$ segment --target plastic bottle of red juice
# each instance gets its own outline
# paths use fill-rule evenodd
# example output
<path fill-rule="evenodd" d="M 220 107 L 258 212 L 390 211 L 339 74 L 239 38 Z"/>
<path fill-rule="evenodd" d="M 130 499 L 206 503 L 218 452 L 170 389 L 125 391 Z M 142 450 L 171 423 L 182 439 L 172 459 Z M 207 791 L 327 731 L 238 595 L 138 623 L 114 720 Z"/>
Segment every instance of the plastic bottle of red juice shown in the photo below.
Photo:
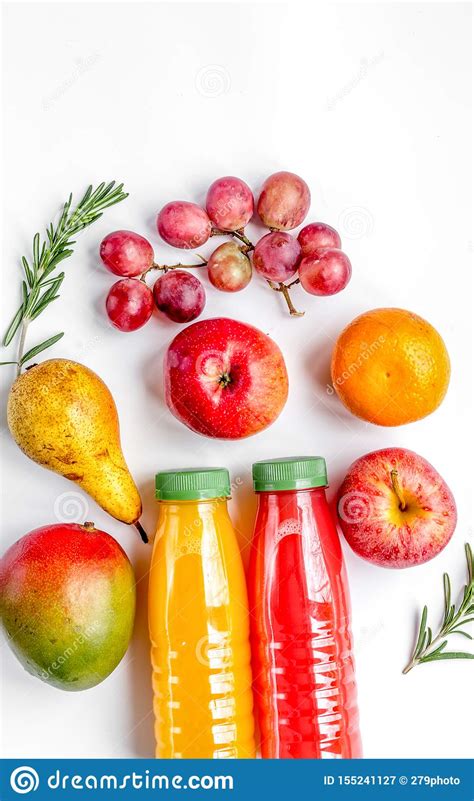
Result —
<path fill-rule="evenodd" d="M 325 496 L 327 477 L 325 460 L 320 457 L 297 457 L 260 462 L 253 465 L 253 479 L 259 502 L 250 564 L 249 583 L 255 698 L 261 734 L 262 758 L 354 758 L 362 756 L 361 751 L 350 623 L 350 604 L 345 569 L 339 539 Z"/>

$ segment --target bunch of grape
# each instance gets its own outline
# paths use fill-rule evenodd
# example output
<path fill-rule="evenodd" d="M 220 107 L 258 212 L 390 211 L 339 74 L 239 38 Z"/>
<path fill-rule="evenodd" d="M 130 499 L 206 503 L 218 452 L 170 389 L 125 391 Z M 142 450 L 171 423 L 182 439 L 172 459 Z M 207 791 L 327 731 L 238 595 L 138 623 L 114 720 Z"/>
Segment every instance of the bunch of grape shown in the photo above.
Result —
<path fill-rule="evenodd" d="M 163 207 L 157 217 L 157 232 L 167 244 L 182 249 L 196 249 L 215 236 L 231 236 L 231 240 L 220 245 L 206 261 L 201 255 L 199 264 L 159 265 L 155 263 L 152 245 L 142 235 L 126 230 L 115 231 L 104 238 L 100 247 L 101 260 L 110 271 L 122 277 L 110 290 L 106 303 L 107 313 L 112 323 L 122 331 L 133 331 L 144 325 L 152 316 L 154 304 L 170 321 L 186 323 L 197 318 L 204 309 L 206 298 L 204 287 L 200 280 L 184 268 L 207 267 L 209 280 L 216 289 L 226 292 L 242 291 L 252 278 L 252 265 L 274 291 L 282 292 L 291 315 L 301 316 L 292 303 L 289 288 L 299 283 L 310 294 L 322 296 L 334 295 L 344 289 L 351 277 L 351 263 L 342 251 L 340 236 L 332 226 L 319 222 L 311 223 L 302 228 L 297 237 L 287 232 L 300 226 L 308 212 L 311 198 L 309 188 L 303 179 L 292 173 L 283 171 L 273 174 L 264 183 L 255 209 L 261 221 L 270 231 L 254 245 L 245 234 L 245 228 L 254 214 L 254 199 L 250 187 L 239 178 L 228 176 L 216 180 L 208 190 L 205 210 L 195 203 L 184 201 L 172 201 Z M 146 275 L 157 269 L 163 272 L 151 289 L 146 282 Z"/>

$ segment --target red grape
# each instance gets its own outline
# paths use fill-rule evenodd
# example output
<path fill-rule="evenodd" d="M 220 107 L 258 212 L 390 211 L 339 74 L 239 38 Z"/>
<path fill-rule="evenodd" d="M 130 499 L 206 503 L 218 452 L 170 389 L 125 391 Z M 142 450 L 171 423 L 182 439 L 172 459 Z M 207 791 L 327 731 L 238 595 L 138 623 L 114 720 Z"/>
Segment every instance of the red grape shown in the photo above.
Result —
<path fill-rule="evenodd" d="M 240 179 L 232 176 L 226 176 L 215 181 L 208 190 L 206 202 L 206 209 L 212 224 L 222 230 L 233 231 L 243 228 L 252 217 L 254 208 L 254 201 L 252 192 L 248 185 Z"/>
<path fill-rule="evenodd" d="M 321 248 L 333 248 L 340 249 L 341 245 L 341 239 L 337 231 L 329 225 L 321 222 L 315 222 L 307 225 L 300 231 L 297 238 L 300 244 L 303 256 L 311 255 Z"/>
<path fill-rule="evenodd" d="M 287 233 L 276 231 L 266 235 L 257 243 L 253 256 L 253 263 L 256 270 L 267 279 L 276 282 L 282 282 L 288 279 L 296 272 L 301 253 L 301 249 L 297 239 Z"/>
<path fill-rule="evenodd" d="M 193 275 L 183 270 L 171 270 L 159 278 L 154 284 L 153 293 L 156 306 L 160 311 L 172 321 L 180 323 L 190 322 L 199 316 L 203 310 L 206 300 L 204 288 L 200 280 Z"/>
<path fill-rule="evenodd" d="M 201 246 L 209 239 L 211 232 L 211 222 L 205 210 L 194 203 L 183 201 L 173 201 L 164 206 L 157 216 L 157 226 L 159 234 L 168 244 L 178 248 L 191 249 Z"/>
<path fill-rule="evenodd" d="M 132 231 L 124 230 L 118 230 L 107 235 L 102 241 L 100 247 L 100 257 L 107 269 L 117 275 L 128 277 L 136 277 L 152 266 L 154 259 L 153 249 L 150 243 L 142 236 Z"/>
<path fill-rule="evenodd" d="M 299 276 L 302 287 L 311 294 L 322 296 L 334 295 L 344 289 L 351 277 L 352 271 L 351 264 L 345 253 L 335 248 L 320 249 L 316 254 L 303 257 L 299 267 Z"/>
<path fill-rule="evenodd" d="M 293 173 L 282 171 L 274 174 L 267 178 L 263 185 L 257 206 L 258 213 L 263 222 L 267 227 L 280 230 L 291 230 L 302 223 L 309 209 L 311 198 L 309 189 L 305 181 Z"/>
<path fill-rule="evenodd" d="M 107 315 L 114 326 L 122 331 L 128 332 L 136 330 L 143 326 L 151 317 L 153 310 L 153 294 L 150 288 L 142 281 L 130 278 L 126 278 L 117 282 L 111 287 L 106 300 Z"/>
<path fill-rule="evenodd" d="M 213 286 L 222 291 L 229 292 L 235 292 L 244 289 L 250 281 L 252 276 L 252 270 L 250 260 L 235 242 L 225 242 L 216 249 L 211 256 L 208 262 L 208 271 L 209 279 Z"/>

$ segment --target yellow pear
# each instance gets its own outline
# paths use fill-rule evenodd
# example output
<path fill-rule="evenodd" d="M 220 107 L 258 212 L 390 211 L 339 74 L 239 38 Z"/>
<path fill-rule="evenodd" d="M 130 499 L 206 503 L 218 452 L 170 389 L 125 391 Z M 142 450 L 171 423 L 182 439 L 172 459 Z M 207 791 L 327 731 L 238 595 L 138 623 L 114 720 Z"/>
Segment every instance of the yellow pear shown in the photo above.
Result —
<path fill-rule="evenodd" d="M 103 509 L 117 519 L 129 524 L 136 524 L 142 512 L 141 500 L 135 483 L 129 471 L 121 449 L 117 409 L 108 387 L 93 371 L 81 364 L 65 359 L 51 359 L 30 368 L 15 380 L 8 397 L 8 424 L 12 435 L 21 450 L 35 462 L 73 481 L 92 497 Z"/>

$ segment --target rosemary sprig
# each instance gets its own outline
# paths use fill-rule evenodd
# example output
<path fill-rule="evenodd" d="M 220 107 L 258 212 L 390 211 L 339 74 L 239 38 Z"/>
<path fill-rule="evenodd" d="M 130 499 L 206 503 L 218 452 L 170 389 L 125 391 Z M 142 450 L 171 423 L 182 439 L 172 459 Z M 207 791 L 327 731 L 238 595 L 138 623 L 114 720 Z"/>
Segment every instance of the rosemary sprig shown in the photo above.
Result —
<path fill-rule="evenodd" d="M 14 316 L 4 336 L 3 345 L 8 346 L 19 333 L 17 358 L 13 361 L 1 362 L 1 364 L 17 364 L 17 374 L 27 362 L 62 338 L 63 332 L 49 338 L 24 353 L 25 342 L 28 325 L 59 297 L 59 290 L 64 279 L 64 272 L 52 275 L 60 263 L 72 255 L 75 241 L 71 238 L 100 218 L 105 209 L 122 201 L 129 195 L 123 191 L 123 184 L 116 185 L 114 180 L 108 184 L 102 183 L 95 189 L 90 185 L 79 203 L 72 209 L 72 193 L 64 205 L 59 220 L 55 226 L 52 222 L 47 228 L 45 238 L 41 240 L 40 234 L 36 233 L 33 239 L 31 261 L 23 256 L 21 262 L 24 275 L 21 286 L 22 302 Z"/>
<path fill-rule="evenodd" d="M 428 609 L 424 605 L 417 640 L 410 661 L 404 669 L 402 673 L 407 674 L 416 665 L 440 660 L 455 659 L 474 659 L 474 653 L 459 651 L 444 651 L 448 642 L 447 637 L 454 634 L 459 634 L 471 640 L 474 637 L 463 628 L 474 621 L 474 562 L 473 555 L 470 545 L 466 543 L 465 548 L 468 576 L 468 580 L 464 588 L 462 598 L 456 610 L 456 604 L 452 602 L 451 582 L 447 572 L 443 576 L 444 600 L 444 613 L 442 622 L 438 633 L 433 637 L 432 629 L 427 625 Z"/>

